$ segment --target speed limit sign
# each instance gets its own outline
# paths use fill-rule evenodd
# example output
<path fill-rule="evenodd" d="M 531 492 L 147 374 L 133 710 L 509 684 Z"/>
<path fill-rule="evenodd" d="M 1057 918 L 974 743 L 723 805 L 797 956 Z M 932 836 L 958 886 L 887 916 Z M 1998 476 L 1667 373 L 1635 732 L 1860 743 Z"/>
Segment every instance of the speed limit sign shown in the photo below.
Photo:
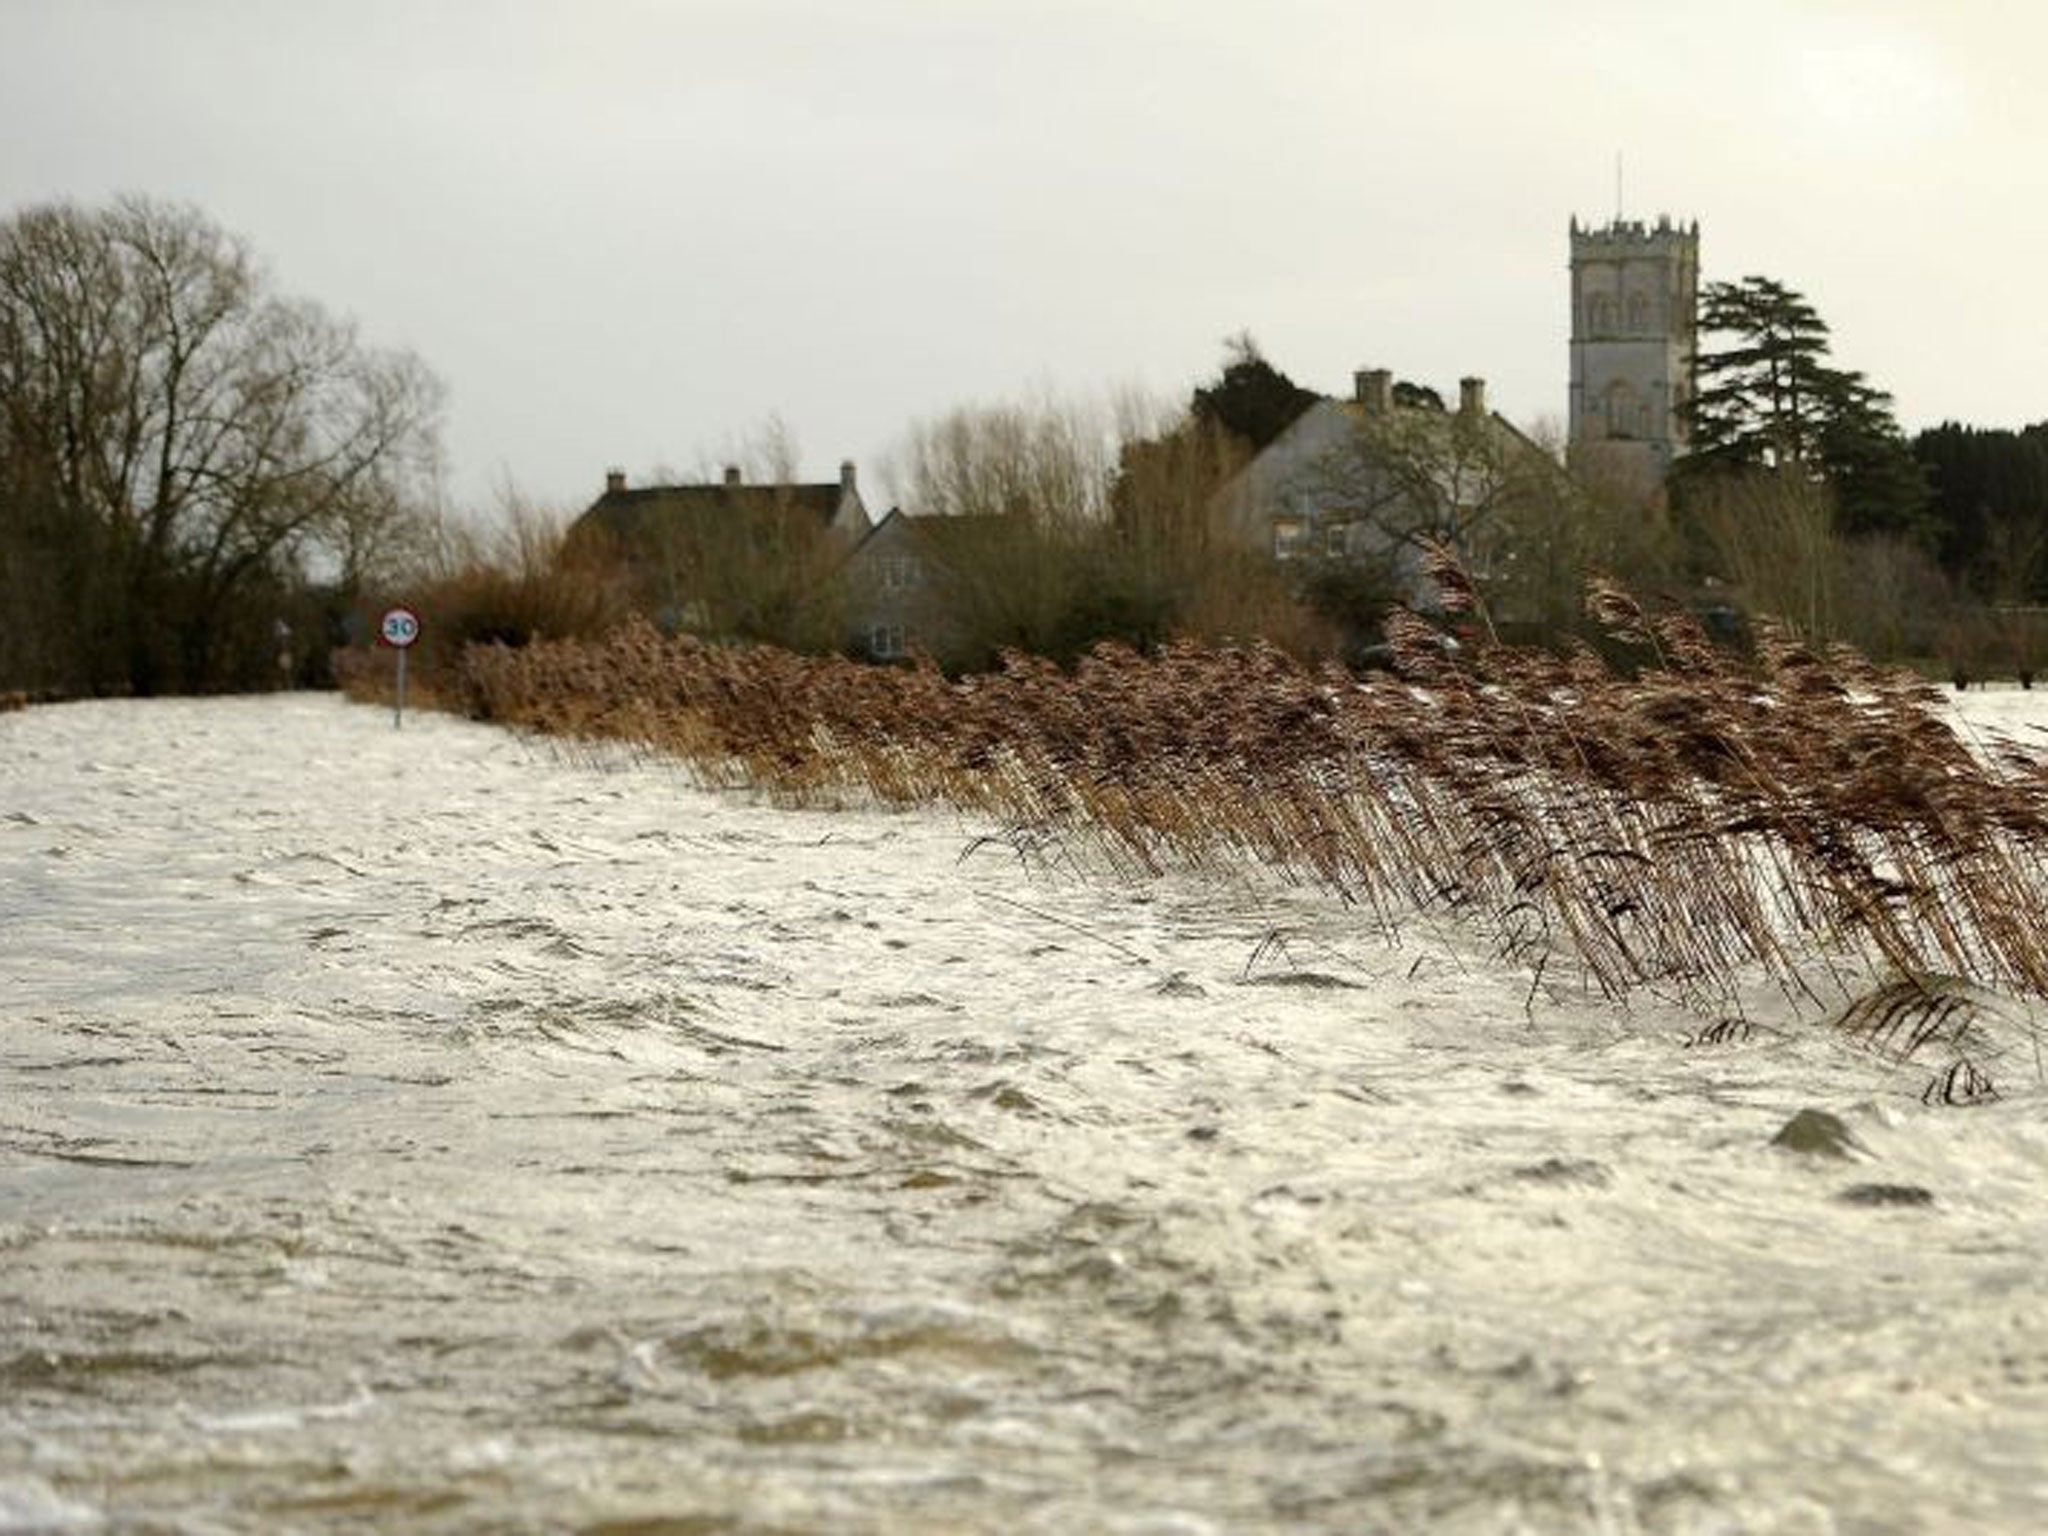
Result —
<path fill-rule="evenodd" d="M 396 682 L 394 712 L 394 725 L 402 729 L 406 684 L 406 652 L 419 638 L 421 626 L 417 612 L 400 604 L 389 609 L 381 616 L 379 633 L 381 642 L 396 650 Z"/>
<path fill-rule="evenodd" d="M 380 623 L 380 636 L 384 644 L 403 650 L 411 645 L 418 639 L 421 627 L 418 615 L 408 607 L 396 606 L 383 613 Z"/>

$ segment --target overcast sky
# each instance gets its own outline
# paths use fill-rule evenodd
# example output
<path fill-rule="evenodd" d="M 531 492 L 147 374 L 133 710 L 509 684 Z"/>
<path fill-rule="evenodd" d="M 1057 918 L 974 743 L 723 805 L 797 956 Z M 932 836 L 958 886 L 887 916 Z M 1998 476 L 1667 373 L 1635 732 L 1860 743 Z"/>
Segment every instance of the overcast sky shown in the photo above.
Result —
<path fill-rule="evenodd" d="M 887 504 L 875 469 L 908 424 L 960 404 L 1137 386 L 1178 395 L 1218 368 L 1223 337 L 1245 329 L 1300 383 L 1337 393 L 1357 366 L 1382 365 L 1451 393 L 1461 373 L 1486 376 L 1493 404 L 1520 422 L 1564 416 L 1567 366 L 1567 221 L 1612 216 L 1620 151 L 1629 216 L 1698 219 L 1706 279 L 1766 273 L 1804 291 L 1834 328 L 1836 359 L 1891 391 L 1908 430 L 1949 418 L 2005 426 L 2048 417 L 2048 164 L 2048 6 L 1870 0 L 1402 0 L 9 0 L 0 0 L 0 212 L 59 197 L 93 204 L 123 190 L 191 203 L 250 240 L 282 288 L 354 317 L 371 341 L 414 348 L 449 384 L 449 488 L 457 502 L 483 503 L 506 477 L 543 502 L 581 506 L 611 467 L 698 466 L 779 412 L 814 479 L 855 457 L 872 507 Z"/>

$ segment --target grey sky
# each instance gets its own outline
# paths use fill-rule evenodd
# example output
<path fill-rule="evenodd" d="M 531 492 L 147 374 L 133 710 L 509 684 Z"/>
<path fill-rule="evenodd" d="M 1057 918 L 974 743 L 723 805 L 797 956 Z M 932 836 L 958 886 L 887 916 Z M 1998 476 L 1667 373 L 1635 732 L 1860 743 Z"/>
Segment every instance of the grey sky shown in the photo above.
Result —
<path fill-rule="evenodd" d="M 356 317 L 371 340 L 414 347 L 450 384 L 451 491 L 479 503 L 502 474 L 539 499 L 573 507 L 598 492 L 606 466 L 698 465 L 778 411 L 819 479 L 850 455 L 870 471 L 909 422 L 966 402 L 1133 385 L 1179 394 L 1218 365 L 1222 337 L 1245 328 L 1301 383 L 1332 392 L 1368 363 L 1448 389 L 1472 371 L 1517 421 L 1564 414 L 1567 218 L 1611 215 L 1616 151 L 1625 153 L 1628 213 L 1698 218 L 1707 279 L 1762 271 L 1806 292 L 1834 327 L 1837 358 L 1892 391 L 1908 429 L 1949 418 L 2006 426 L 2047 416 L 2048 318 L 2036 291 L 2048 261 L 2048 107 L 2034 77 L 2048 49 L 2048 11 L 2032 4 L 1611 0 L 669 0 L 346 0 L 0 0 L 0 207 L 134 191 L 193 203 L 252 241 L 284 288 Z"/>

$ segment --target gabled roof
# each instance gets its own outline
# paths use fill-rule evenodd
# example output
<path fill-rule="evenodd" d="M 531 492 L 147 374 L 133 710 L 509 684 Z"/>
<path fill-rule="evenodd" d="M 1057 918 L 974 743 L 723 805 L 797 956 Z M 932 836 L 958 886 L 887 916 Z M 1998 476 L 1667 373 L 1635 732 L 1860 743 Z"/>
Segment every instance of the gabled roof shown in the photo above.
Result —
<path fill-rule="evenodd" d="M 1471 419 L 1454 406 L 1440 407 L 1424 405 L 1394 404 L 1378 414 L 1357 400 L 1335 397 L 1328 397 L 1316 403 L 1334 406 L 1355 422 L 1369 424 L 1375 421 L 1391 421 L 1418 426 L 1428 431 L 1448 434 L 1453 428 Z M 1489 430 L 1505 434 L 1519 444 L 1533 448 L 1535 444 L 1507 418 L 1497 411 L 1487 410 L 1483 418 Z"/>
<path fill-rule="evenodd" d="M 849 558 L 857 557 L 879 540 L 902 536 L 906 533 L 910 518 L 897 507 L 892 507 L 879 518 L 875 519 L 868 530 L 849 553 Z"/>
<path fill-rule="evenodd" d="M 848 491 L 838 481 L 812 484 L 768 484 L 720 483 L 609 489 L 579 518 L 577 527 L 599 529 L 625 542 L 658 523 L 680 519 L 712 518 L 749 520 L 788 515 L 814 519 L 821 528 L 831 526 Z"/>
<path fill-rule="evenodd" d="M 906 539 L 921 553 L 943 560 L 948 551 L 970 546 L 979 538 L 989 537 L 1011 524 L 1013 520 L 996 514 L 937 516 L 913 516 L 896 507 L 877 520 L 852 552 L 850 558 L 858 557 L 880 541 L 896 538 Z"/>
<path fill-rule="evenodd" d="M 1361 429 L 1377 426 L 1390 429 L 1410 441 L 1445 442 L 1457 430 L 1471 425 L 1474 417 L 1456 407 L 1394 403 L 1375 409 L 1355 399 L 1323 396 L 1305 410 L 1269 444 L 1231 475 L 1215 493 L 1214 503 L 1226 506 L 1270 472 L 1270 466 L 1285 461 L 1298 444 L 1311 439 L 1334 418 Z M 1486 438 L 1500 452 L 1517 460 L 1543 464 L 1562 472 L 1539 445 L 1501 413 L 1487 408 L 1479 418 Z M 1372 447 L 1362 436 L 1357 445 L 1369 455 Z"/>

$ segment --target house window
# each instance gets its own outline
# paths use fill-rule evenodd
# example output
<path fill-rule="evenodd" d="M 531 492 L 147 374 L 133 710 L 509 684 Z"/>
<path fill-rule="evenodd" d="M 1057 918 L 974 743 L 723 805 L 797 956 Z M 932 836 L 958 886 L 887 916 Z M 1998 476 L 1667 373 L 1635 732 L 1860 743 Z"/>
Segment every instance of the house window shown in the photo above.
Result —
<path fill-rule="evenodd" d="M 1307 529 L 1303 519 L 1296 516 L 1283 516 L 1272 519 L 1273 554 L 1275 559 L 1284 560 L 1295 558 L 1304 552 L 1307 540 Z"/>
<path fill-rule="evenodd" d="M 919 575 L 919 565 L 915 559 L 898 557 L 882 559 L 879 564 L 880 587 L 886 591 L 901 591 L 916 586 Z"/>
<path fill-rule="evenodd" d="M 1324 552 L 1327 557 L 1335 559 L 1343 559 L 1349 553 L 1349 525 L 1344 523 L 1336 523 L 1326 526 L 1324 533 Z"/>
<path fill-rule="evenodd" d="M 907 637 L 905 627 L 899 623 L 876 623 L 869 628 L 869 648 L 871 655 L 878 659 L 899 659 L 907 654 Z"/>

